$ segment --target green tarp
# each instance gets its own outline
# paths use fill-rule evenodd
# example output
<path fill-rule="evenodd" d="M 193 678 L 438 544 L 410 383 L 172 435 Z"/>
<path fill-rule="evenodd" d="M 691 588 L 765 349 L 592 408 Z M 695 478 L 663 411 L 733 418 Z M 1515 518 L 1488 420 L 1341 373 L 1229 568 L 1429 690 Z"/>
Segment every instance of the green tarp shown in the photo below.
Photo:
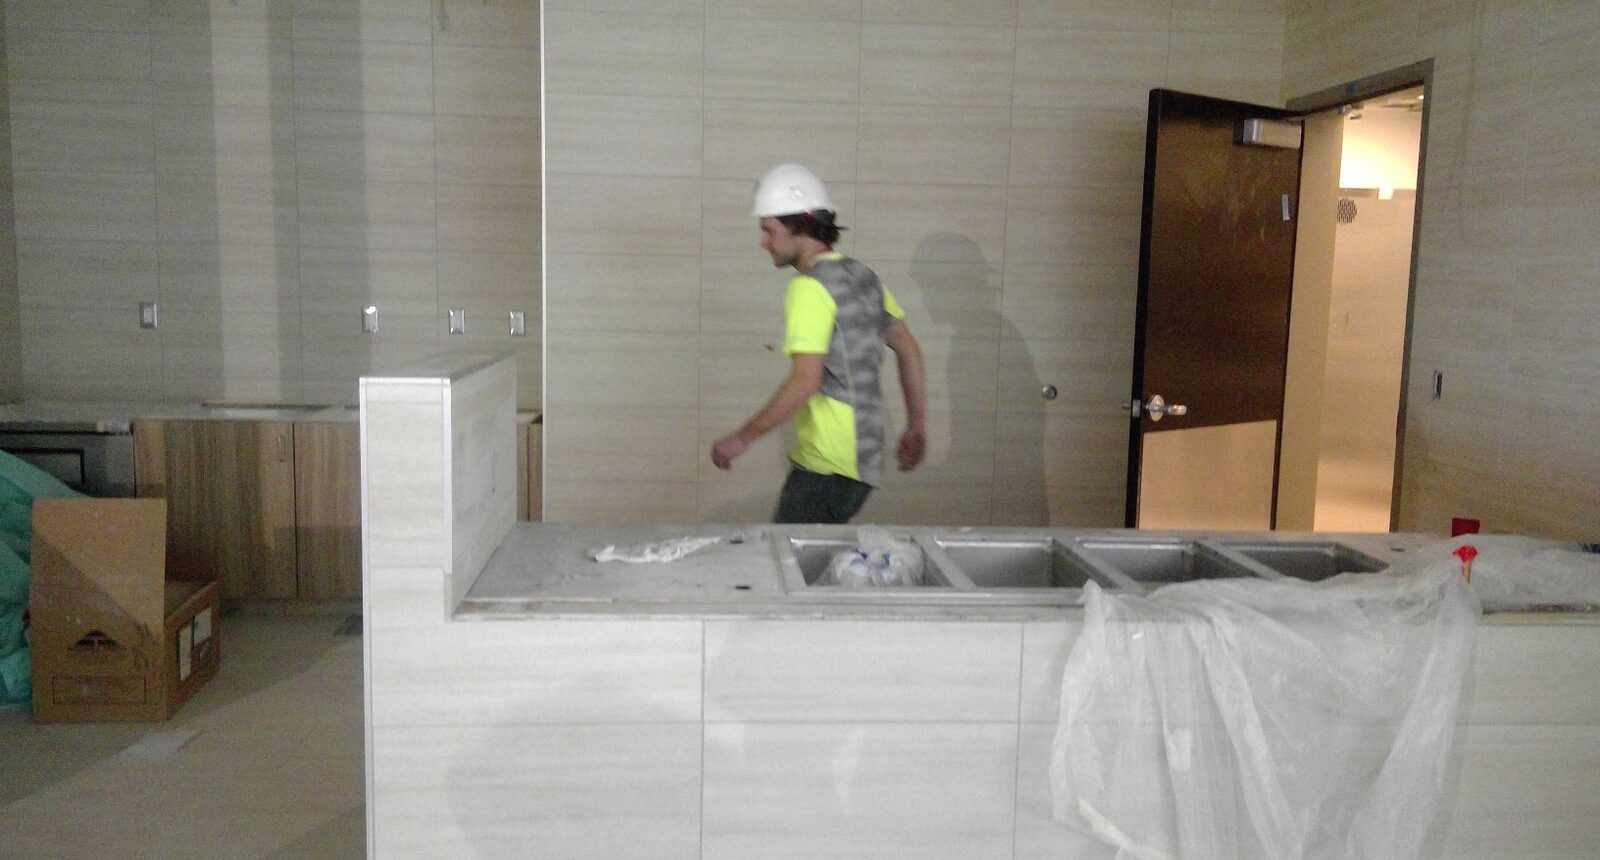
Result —
<path fill-rule="evenodd" d="M 31 533 L 31 507 L 34 499 L 68 497 L 80 495 L 52 476 L 5 452 L 0 450 L 0 705 L 28 701 L 31 691 L 31 676 L 24 617 L 28 601 L 28 569 Z"/>

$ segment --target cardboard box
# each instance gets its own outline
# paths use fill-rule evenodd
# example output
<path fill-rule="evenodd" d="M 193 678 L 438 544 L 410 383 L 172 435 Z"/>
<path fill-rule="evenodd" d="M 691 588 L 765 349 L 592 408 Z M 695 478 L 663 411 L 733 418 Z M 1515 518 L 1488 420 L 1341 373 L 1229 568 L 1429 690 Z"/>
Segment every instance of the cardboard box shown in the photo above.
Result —
<path fill-rule="evenodd" d="M 165 577 L 166 503 L 164 499 L 36 499 L 33 508 L 30 577 L 31 653 L 34 721 L 165 721 L 216 673 L 220 663 L 218 585 L 213 581 L 172 581 Z"/>

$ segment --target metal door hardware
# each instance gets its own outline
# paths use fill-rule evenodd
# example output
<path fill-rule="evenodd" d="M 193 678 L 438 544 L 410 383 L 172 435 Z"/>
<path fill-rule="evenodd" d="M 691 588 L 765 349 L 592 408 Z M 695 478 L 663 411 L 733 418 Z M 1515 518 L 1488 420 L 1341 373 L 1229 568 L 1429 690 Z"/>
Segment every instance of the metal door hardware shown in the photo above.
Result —
<path fill-rule="evenodd" d="M 1179 404 L 1167 404 L 1163 397 L 1158 394 L 1152 396 L 1146 404 L 1136 400 L 1131 401 L 1131 416 L 1135 418 L 1147 413 L 1153 422 L 1159 422 L 1165 415 L 1180 416 L 1187 415 L 1187 406 Z"/>
<path fill-rule="evenodd" d="M 1297 120 L 1284 120 L 1255 118 L 1242 120 L 1235 126 L 1235 142 L 1244 145 L 1286 149 L 1301 149 L 1303 133 L 1302 124 Z"/>
<path fill-rule="evenodd" d="M 1058 397 L 1058 391 L 1055 385 L 1045 385 L 1040 393 L 1045 401 L 1052 401 Z"/>

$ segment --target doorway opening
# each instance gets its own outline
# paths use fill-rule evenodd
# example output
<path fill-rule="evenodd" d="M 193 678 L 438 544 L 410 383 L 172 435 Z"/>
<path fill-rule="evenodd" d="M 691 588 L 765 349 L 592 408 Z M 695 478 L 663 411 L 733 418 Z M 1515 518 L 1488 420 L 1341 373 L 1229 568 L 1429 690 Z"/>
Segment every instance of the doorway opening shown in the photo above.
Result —
<path fill-rule="evenodd" d="M 1129 432 L 1127 526 L 1140 528 L 1389 531 L 1397 522 L 1413 288 L 1432 62 L 1423 62 L 1272 107 L 1158 89 L 1150 94 Z"/>
<path fill-rule="evenodd" d="M 1317 100 L 1316 95 L 1288 103 L 1305 115 L 1298 237 L 1278 484 L 1276 528 L 1324 531 L 1387 532 L 1397 527 L 1409 336 L 1427 107 L 1428 62 L 1337 88 Z"/>

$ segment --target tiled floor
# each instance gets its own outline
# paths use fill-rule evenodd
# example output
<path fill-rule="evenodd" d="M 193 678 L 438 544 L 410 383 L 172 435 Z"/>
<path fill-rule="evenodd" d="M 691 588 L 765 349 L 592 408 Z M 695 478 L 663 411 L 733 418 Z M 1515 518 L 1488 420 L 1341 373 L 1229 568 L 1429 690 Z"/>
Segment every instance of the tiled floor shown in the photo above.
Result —
<path fill-rule="evenodd" d="M 166 723 L 35 725 L 24 708 L 0 708 L 0 857 L 9 860 L 80 860 L 84 858 L 161 858 L 165 860 L 354 860 L 365 857 L 361 638 L 340 633 L 345 617 L 237 613 L 222 618 L 223 653 L 220 674 Z M 151 742 L 130 750 L 140 739 L 175 740 L 192 732 L 194 737 L 169 756 L 138 756 Z"/>

